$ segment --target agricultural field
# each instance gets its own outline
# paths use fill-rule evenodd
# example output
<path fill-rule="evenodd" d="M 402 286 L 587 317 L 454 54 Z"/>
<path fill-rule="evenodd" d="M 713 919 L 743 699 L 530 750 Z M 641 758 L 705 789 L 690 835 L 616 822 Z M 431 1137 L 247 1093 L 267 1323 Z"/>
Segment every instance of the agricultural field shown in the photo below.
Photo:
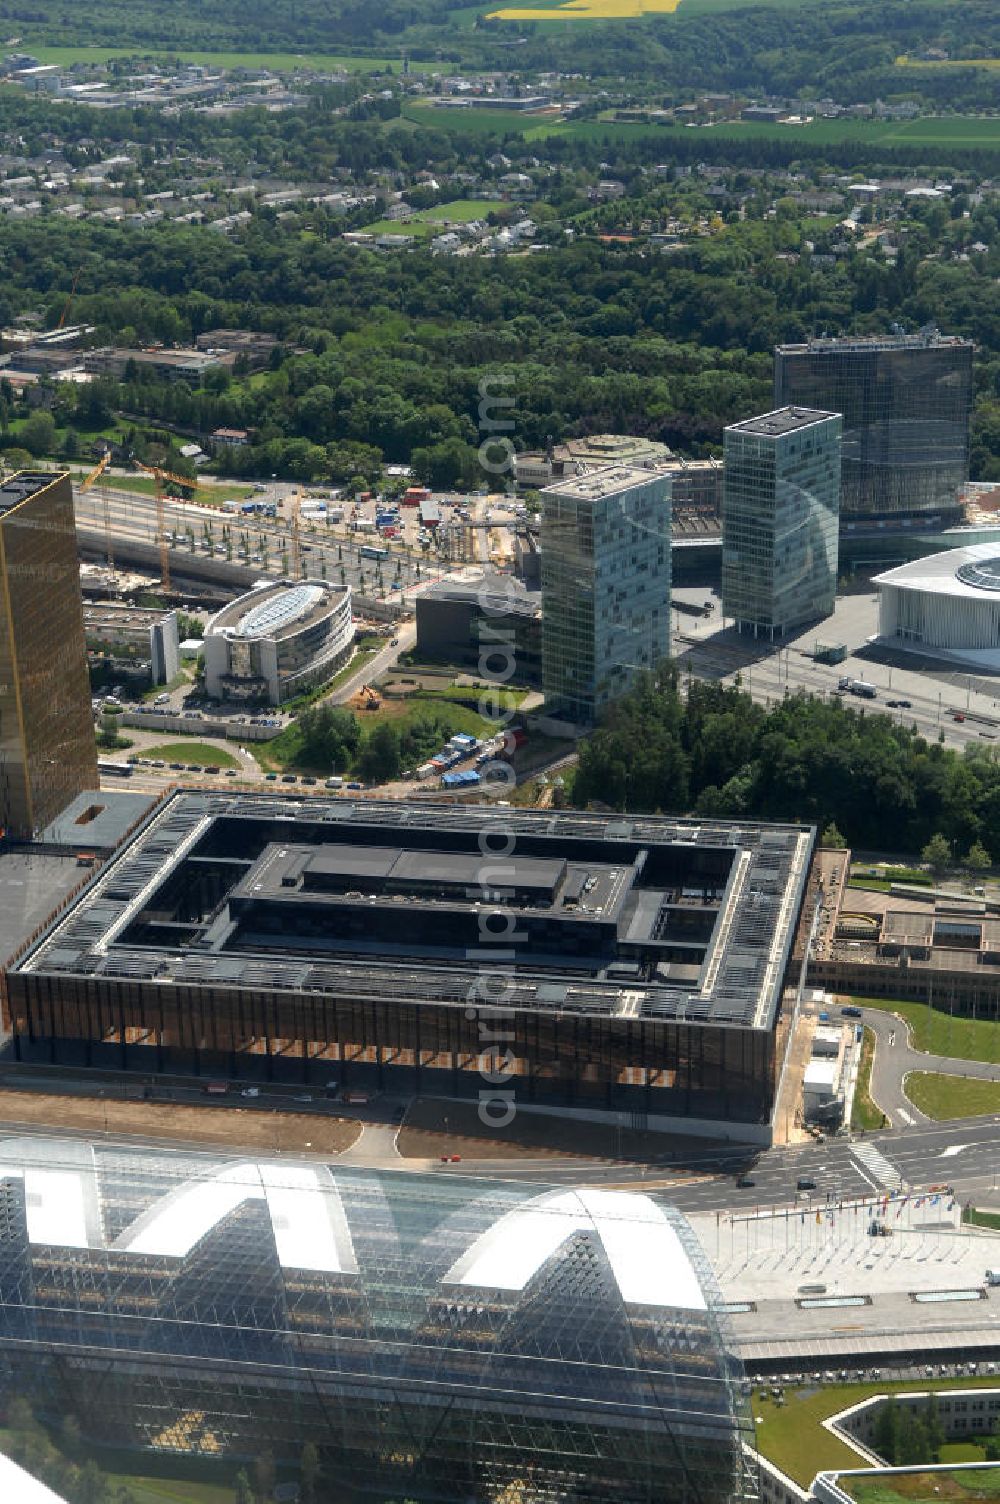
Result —
<path fill-rule="evenodd" d="M 676 132 L 700 131 L 708 141 L 723 138 L 734 140 L 791 140 L 806 145 L 831 146 L 850 141 L 872 146 L 910 146 L 930 148 L 945 156 L 949 148 L 1000 150 L 1000 116 L 928 116 L 906 121 L 871 121 L 847 119 L 819 119 L 791 125 L 733 121 L 698 127 L 594 119 L 565 120 L 555 111 L 525 112 L 499 109 L 461 110 L 436 109 L 425 103 L 406 103 L 402 115 L 417 126 L 476 133 L 516 133 L 531 141 L 559 135 L 578 140 L 625 142 L 656 137 L 667 146 Z"/>
<path fill-rule="evenodd" d="M 486 108 L 435 108 L 430 102 L 408 100 L 402 107 L 402 119 L 422 127 L 478 134 L 517 132 L 529 137 L 529 128 L 543 120 L 550 129 L 560 129 L 562 122 L 559 113 L 550 109 L 536 112 Z M 545 126 L 540 126 L 542 133 L 547 133 Z"/>
<path fill-rule="evenodd" d="M 490 19 L 515 21 L 592 20 L 604 21 L 633 19 L 652 14 L 671 14 L 683 0 L 555 0 L 551 3 L 539 2 L 525 7 L 513 6 L 489 12 Z"/>
<path fill-rule="evenodd" d="M 505 6 L 484 12 L 492 19 L 549 23 L 588 20 L 593 21 L 630 20 L 647 16 L 679 13 L 686 17 L 748 8 L 755 0 L 530 0 L 529 4 Z M 813 0 L 758 0 L 771 8 L 789 6 L 799 7 Z"/>
<path fill-rule="evenodd" d="M 1000 57 L 968 58 L 960 58 L 936 60 L 927 60 L 912 58 L 905 54 L 895 59 L 895 66 L 921 70 L 960 69 L 967 68 L 1000 69 Z"/>
<path fill-rule="evenodd" d="M 151 49 L 139 46 L 121 48 L 56 46 L 31 45 L 31 53 L 43 63 L 69 65 L 75 62 L 101 64 L 116 58 L 143 57 L 203 64 L 224 69 L 269 69 L 276 72 L 314 71 L 383 72 L 389 67 L 398 73 L 402 71 L 402 58 L 316 53 L 277 53 L 197 50 L 175 52 L 165 48 Z M 410 61 L 410 72 L 430 70 L 435 64 Z"/>

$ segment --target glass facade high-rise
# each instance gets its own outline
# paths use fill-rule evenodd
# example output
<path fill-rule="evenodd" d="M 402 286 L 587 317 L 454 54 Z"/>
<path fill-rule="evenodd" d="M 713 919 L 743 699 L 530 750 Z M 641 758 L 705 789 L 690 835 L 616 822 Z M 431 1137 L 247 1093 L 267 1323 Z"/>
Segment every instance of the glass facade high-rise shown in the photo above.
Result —
<path fill-rule="evenodd" d="M 968 478 L 970 427 L 973 393 L 972 342 L 927 329 L 918 334 L 867 338 L 832 338 L 776 347 L 774 377 L 775 406 L 795 405 L 837 412 L 844 416 L 841 517 L 897 518 L 913 514 L 957 512 L 956 491 Z"/>
<path fill-rule="evenodd" d="M 833 613 L 838 569 L 841 417 L 835 413 L 785 407 L 724 429 L 724 478 L 722 534 L 722 606 L 724 617 L 732 618 L 740 629 L 772 637 Z"/>
<path fill-rule="evenodd" d="M 26 838 L 53 820 L 81 791 L 99 788 L 80 587 L 72 487 L 68 474 L 22 472 L 0 485 L 0 824 L 13 835 Z"/>
<path fill-rule="evenodd" d="M 669 476 L 629 467 L 607 467 L 550 485 L 542 493 L 542 675 L 546 709 L 579 724 L 592 724 L 609 704 L 627 692 L 639 672 L 652 669 L 669 654 L 671 563 L 671 484 Z"/>
<path fill-rule="evenodd" d="M 709 1263 L 687 1221 L 659 1195 L 358 1169 L 263 1159 L 141 1151 L 65 1139 L 0 1139 L 0 1403 L 21 1394 L 47 1422 L 73 1416 L 87 1440 L 182 1458 L 272 1455 L 295 1466 L 305 1442 L 316 1443 L 326 1475 L 378 1500 L 432 1500 L 439 1504 L 626 1504 L 730 1504 L 759 1498 L 742 1367 L 726 1343 L 719 1293 Z"/>

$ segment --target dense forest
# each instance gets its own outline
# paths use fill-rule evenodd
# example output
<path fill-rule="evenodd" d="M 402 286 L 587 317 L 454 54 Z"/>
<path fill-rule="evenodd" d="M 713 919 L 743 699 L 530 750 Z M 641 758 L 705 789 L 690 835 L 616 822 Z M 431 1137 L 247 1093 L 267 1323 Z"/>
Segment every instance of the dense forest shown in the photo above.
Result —
<path fill-rule="evenodd" d="M 588 431 L 637 432 L 697 455 L 720 443 L 722 426 L 769 403 L 773 344 L 822 331 L 882 332 L 894 320 L 916 327 L 928 321 L 978 341 L 978 402 L 973 441 L 973 475 L 1000 478 L 1000 290 L 990 262 L 943 263 L 924 255 L 949 229 L 949 206 L 933 204 L 895 265 L 855 255 L 831 267 L 775 258 L 790 227 L 781 220 L 746 222 L 664 260 L 582 239 L 525 259 L 382 257 L 259 219 L 231 239 L 207 227 L 158 227 L 156 231 L 40 220 L 8 224 L 0 251 L 0 322 L 9 323 L 23 307 L 39 307 L 51 328 L 77 275 L 76 316 L 95 324 L 95 342 L 185 342 L 220 324 L 271 330 L 282 342 L 273 370 L 248 380 L 209 379 L 204 390 L 135 380 L 56 393 L 55 418 L 93 431 L 118 412 L 204 433 L 223 425 L 255 428 L 257 443 L 234 460 L 247 472 L 345 479 L 328 446 L 365 445 L 378 452 L 374 460 L 407 461 L 416 449 L 420 474 L 439 487 L 478 479 L 476 426 L 481 380 L 506 377 L 515 400 L 513 440 L 519 449 L 542 445 L 548 437 Z M 994 210 L 976 210 L 983 239 L 999 244 Z"/>
<path fill-rule="evenodd" d="M 738 688 L 692 679 L 681 688 L 676 668 L 667 665 L 612 708 L 602 726 L 582 746 L 572 801 L 583 808 L 592 800 L 627 811 L 701 814 L 724 819 L 763 818 L 814 822 L 821 831 L 834 822 L 848 844 L 870 849 L 877 831 L 877 846 L 885 852 L 918 853 L 938 834 L 958 859 L 978 843 L 993 856 L 1000 842 L 1000 761 L 994 748 L 969 747 L 964 755 L 926 739 L 887 716 L 804 695 L 791 695 L 767 710 Z"/>

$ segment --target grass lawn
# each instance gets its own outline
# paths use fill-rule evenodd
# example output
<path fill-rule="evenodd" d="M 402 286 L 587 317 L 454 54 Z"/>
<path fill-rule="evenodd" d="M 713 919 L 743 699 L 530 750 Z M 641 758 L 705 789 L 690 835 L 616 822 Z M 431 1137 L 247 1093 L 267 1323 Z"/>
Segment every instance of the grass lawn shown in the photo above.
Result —
<path fill-rule="evenodd" d="M 220 507 L 224 501 L 243 499 L 253 494 L 250 486 L 231 482 L 213 483 L 196 487 L 192 481 L 190 499 L 201 505 Z M 143 475 L 116 475 L 108 474 L 95 484 L 95 490 L 104 487 L 111 491 L 122 491 L 153 497 L 156 491 L 156 483 L 154 477 Z M 87 468 L 79 469 L 72 465 L 70 471 L 76 483 L 84 478 L 88 472 Z"/>
<path fill-rule="evenodd" d="M 985 1211 L 973 1207 L 963 1209 L 963 1223 L 975 1226 L 981 1226 L 1000 1231 L 1000 1213 Z"/>
<path fill-rule="evenodd" d="M 996 1063 L 1000 1062 L 1000 1022 L 954 1015 L 916 1002 L 896 1002 L 873 998 L 854 997 L 853 1002 L 860 1006 L 896 1013 L 905 1019 L 909 1027 L 914 1047 L 925 1052 L 958 1058 Z"/>
<path fill-rule="evenodd" d="M 802 1486 L 807 1486 L 819 1470 L 861 1467 L 865 1465 L 856 1452 L 823 1428 L 822 1421 L 850 1405 L 877 1394 L 914 1388 L 913 1380 L 836 1385 L 810 1390 L 786 1389 L 785 1403 L 779 1407 L 771 1397 L 763 1398 L 755 1385 L 751 1402 L 751 1410 L 757 1422 L 757 1444 L 760 1451 Z M 975 1377 L 967 1380 L 930 1380 L 920 1383 L 919 1388 L 943 1391 L 973 1386 L 982 1387 L 1000 1387 L 1000 1378 Z"/>
<path fill-rule="evenodd" d="M 875 1105 L 869 1094 L 875 1037 L 871 1029 L 865 1027 L 864 1032 L 861 1063 L 852 1107 L 851 1124 L 853 1129 L 876 1130 L 883 1127 L 883 1114 Z"/>
<path fill-rule="evenodd" d="M 443 687 L 418 685 L 411 689 L 394 676 L 391 686 L 394 696 L 410 703 L 416 700 L 445 700 L 474 707 L 482 701 L 500 711 L 515 711 L 530 692 L 526 689 L 517 689 L 487 685 L 475 685 L 463 686 L 452 684 Z"/>
<path fill-rule="evenodd" d="M 442 721 L 449 728 L 441 735 L 440 746 L 451 735 L 462 731 L 481 738 L 495 734 L 495 723 L 480 716 L 474 711 L 431 694 L 401 701 L 384 701 L 377 712 L 357 713 L 362 731 L 369 730 L 385 721 L 391 721 L 402 729 L 432 711 L 440 713 Z M 256 754 L 260 765 L 269 771 L 294 771 L 327 777 L 334 769 L 315 766 L 302 761 L 302 740 L 297 721 L 293 723 L 272 740 L 260 746 Z M 350 671 L 357 671 L 356 659 Z"/>
<path fill-rule="evenodd" d="M 940 1504 L 949 1500 L 959 1500 L 966 1504 L 975 1504 L 979 1501 L 993 1501 L 1000 1497 L 1000 1468 L 993 1472 L 970 1475 L 955 1475 L 934 1471 L 894 1477 L 891 1481 L 855 1479 L 841 1480 L 843 1485 L 849 1484 L 854 1498 L 861 1504 Z"/>
<path fill-rule="evenodd" d="M 239 768 L 240 764 L 237 758 L 224 750 L 203 742 L 193 740 L 175 742 L 144 748 L 142 755 L 152 758 L 160 758 L 168 762 L 173 761 L 198 762 L 202 767 L 217 766 L 221 768 Z"/>
<path fill-rule="evenodd" d="M 478 200 L 464 199 L 418 211 L 410 219 L 403 221 L 383 220 L 364 226 L 364 232 L 378 235 L 389 234 L 408 234 L 421 238 L 427 238 L 444 232 L 449 226 L 447 222 L 466 224 L 474 220 L 483 219 L 491 212 L 503 206 L 500 200 Z"/>
<path fill-rule="evenodd" d="M 947 1120 L 1000 1112 L 1000 1082 L 973 1079 L 926 1072 L 911 1072 L 904 1080 L 904 1092 L 911 1102 L 930 1117 L 937 1120 Z"/>
<path fill-rule="evenodd" d="M 516 133 L 530 138 L 533 128 L 542 134 L 564 130 L 557 114 L 486 108 L 451 109 L 434 107 L 431 103 L 409 101 L 402 106 L 402 116 L 421 126 L 479 134 Z"/>

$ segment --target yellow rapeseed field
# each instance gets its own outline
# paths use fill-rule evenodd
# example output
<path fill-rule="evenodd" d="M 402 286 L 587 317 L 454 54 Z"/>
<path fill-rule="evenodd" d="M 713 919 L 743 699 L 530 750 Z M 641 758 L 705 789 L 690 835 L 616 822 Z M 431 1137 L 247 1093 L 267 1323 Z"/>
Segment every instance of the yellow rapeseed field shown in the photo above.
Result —
<path fill-rule="evenodd" d="M 561 4 L 550 8 L 518 7 L 504 8 L 490 14 L 490 18 L 517 21 L 534 20 L 573 19 L 630 19 L 653 13 L 673 13 L 677 8 L 681 0 L 566 0 Z"/>

